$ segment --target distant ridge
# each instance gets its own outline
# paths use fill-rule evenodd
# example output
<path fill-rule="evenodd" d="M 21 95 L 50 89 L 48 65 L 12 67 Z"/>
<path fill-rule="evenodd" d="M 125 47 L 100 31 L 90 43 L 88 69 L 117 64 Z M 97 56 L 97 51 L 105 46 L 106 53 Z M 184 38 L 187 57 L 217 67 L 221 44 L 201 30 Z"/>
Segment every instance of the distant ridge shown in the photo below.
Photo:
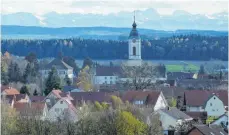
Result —
<path fill-rule="evenodd" d="M 27 26 L 7 25 L 2 25 L 1 27 L 2 33 L 2 37 L 3 39 L 14 38 L 35 38 L 33 39 L 40 38 L 72 38 L 76 37 L 96 39 L 105 39 L 120 40 L 124 40 L 127 38 L 131 28 L 126 28 L 104 27 L 71 27 L 51 28 L 47 27 L 31 26 Z M 182 30 L 170 31 L 158 30 L 144 29 L 138 28 L 139 32 L 143 39 L 144 38 L 158 38 L 171 36 L 175 35 L 190 34 L 196 34 L 210 36 L 227 36 L 229 32 L 225 31 L 205 30 L 188 30 L 186 29 Z"/>

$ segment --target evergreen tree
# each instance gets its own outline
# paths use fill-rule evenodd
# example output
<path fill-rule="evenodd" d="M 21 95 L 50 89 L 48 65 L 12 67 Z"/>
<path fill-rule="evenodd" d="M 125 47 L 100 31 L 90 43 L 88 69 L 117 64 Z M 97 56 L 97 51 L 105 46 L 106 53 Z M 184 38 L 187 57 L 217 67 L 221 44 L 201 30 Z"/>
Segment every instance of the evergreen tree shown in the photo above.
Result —
<path fill-rule="evenodd" d="M 28 83 L 28 79 L 31 74 L 31 70 L 32 70 L 30 65 L 32 64 L 28 63 L 25 69 L 23 76 L 23 81 L 24 83 Z"/>
<path fill-rule="evenodd" d="M 9 81 L 12 82 L 14 81 L 14 64 L 15 63 L 11 62 L 8 68 L 8 73 Z"/>
<path fill-rule="evenodd" d="M 53 67 L 49 73 L 48 77 L 46 81 L 46 85 L 45 92 L 44 90 L 45 95 L 47 95 L 54 89 L 61 89 L 61 81 L 58 75 L 57 70 Z"/>
<path fill-rule="evenodd" d="M 16 82 L 21 81 L 21 74 L 20 69 L 17 63 L 15 63 L 14 66 L 14 81 Z"/>
<path fill-rule="evenodd" d="M 83 62 L 83 66 L 82 69 L 84 69 L 87 65 L 90 69 L 91 68 L 93 64 L 92 60 L 88 57 L 86 58 L 85 58 Z"/>
<path fill-rule="evenodd" d="M 30 95 L 28 88 L 25 84 L 24 86 L 21 87 L 20 92 L 21 94 L 25 94 Z"/>
<path fill-rule="evenodd" d="M 203 65 L 201 65 L 199 70 L 199 74 L 205 74 L 205 70 Z"/>
<path fill-rule="evenodd" d="M 33 96 L 38 96 L 37 89 L 35 89 L 35 92 L 34 90 Z"/>
<path fill-rule="evenodd" d="M 72 82 L 68 76 L 67 74 L 64 79 L 66 83 L 66 85 L 70 86 L 72 83 Z"/>
<path fill-rule="evenodd" d="M 7 72 L 4 70 L 2 64 L 1 67 L 1 82 L 4 86 L 5 85 L 9 84 L 9 80 Z"/>

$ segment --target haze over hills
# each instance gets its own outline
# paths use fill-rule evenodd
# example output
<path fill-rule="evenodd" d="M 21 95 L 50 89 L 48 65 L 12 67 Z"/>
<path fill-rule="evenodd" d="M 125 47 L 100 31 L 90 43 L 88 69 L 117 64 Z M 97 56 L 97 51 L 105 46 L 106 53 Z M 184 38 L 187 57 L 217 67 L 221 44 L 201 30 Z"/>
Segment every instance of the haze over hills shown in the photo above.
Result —
<path fill-rule="evenodd" d="M 116 14 L 112 13 L 107 15 L 97 14 L 84 14 L 76 13 L 60 14 L 53 12 L 48 13 L 41 16 L 35 15 L 30 13 L 18 12 L 19 13 L 8 14 L 2 15 L 2 25 L 11 25 L 30 26 L 57 27 L 93 27 L 97 26 L 110 27 L 123 27 L 130 28 L 133 21 L 133 12 L 120 12 Z M 161 15 L 155 10 L 151 8 L 143 11 L 136 11 L 136 20 L 139 28 L 151 29 L 160 30 L 173 31 L 179 29 L 186 29 L 205 30 L 228 31 L 228 12 L 223 12 L 219 13 L 210 15 L 196 14 L 191 14 L 185 11 L 179 10 L 175 11 L 172 15 Z"/>

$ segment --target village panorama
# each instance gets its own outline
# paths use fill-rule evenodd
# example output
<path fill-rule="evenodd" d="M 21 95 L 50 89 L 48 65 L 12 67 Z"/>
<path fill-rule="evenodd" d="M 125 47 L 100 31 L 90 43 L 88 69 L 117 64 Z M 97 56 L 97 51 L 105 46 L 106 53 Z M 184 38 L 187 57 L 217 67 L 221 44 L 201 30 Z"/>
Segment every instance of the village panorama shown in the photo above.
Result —
<path fill-rule="evenodd" d="M 103 15 L 99 13 L 61 13 L 54 11 L 40 16 L 29 13 L 30 7 L 23 12 L 19 12 L 2 14 L 1 67 L 1 135 L 8 135 L 228 135 L 228 36 L 227 25 L 228 11 L 215 13 L 208 16 L 202 15 L 201 10 L 193 10 L 200 13 L 196 14 L 178 10 L 169 15 L 160 14 L 156 7 L 150 7 L 145 0 L 141 2 L 148 6 L 146 10 L 140 10 L 122 11 Z M 78 6 L 74 10 L 81 8 L 85 10 L 93 10 L 93 1 L 91 9 L 79 2 L 75 2 Z M 108 11 L 114 8 L 115 3 L 104 2 L 101 6 L 113 6 Z M 4 2 L 6 7 L 13 3 Z M 71 8 L 66 6 L 66 11 L 74 7 L 74 3 Z M 54 3 L 54 8 L 59 3 Z M 228 5 L 223 2 L 219 4 Z"/>

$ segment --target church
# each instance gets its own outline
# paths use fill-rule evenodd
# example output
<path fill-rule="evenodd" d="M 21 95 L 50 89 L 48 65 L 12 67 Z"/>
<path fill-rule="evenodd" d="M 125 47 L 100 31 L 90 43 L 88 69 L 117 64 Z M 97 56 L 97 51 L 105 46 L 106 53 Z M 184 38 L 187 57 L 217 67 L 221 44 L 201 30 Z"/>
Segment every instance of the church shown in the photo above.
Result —
<path fill-rule="evenodd" d="M 140 66 L 142 62 L 141 57 L 141 39 L 137 29 L 137 25 L 135 21 L 135 15 L 134 17 L 134 21 L 132 25 L 132 29 L 129 35 L 128 42 L 128 51 L 129 55 L 128 59 L 129 59 L 126 64 L 129 66 Z"/>
<path fill-rule="evenodd" d="M 129 35 L 128 40 L 128 59 L 127 61 L 122 64 L 124 64 L 128 66 L 141 66 L 142 62 L 141 55 L 141 39 L 137 29 L 137 25 L 135 21 L 135 15 L 134 17 L 134 21 L 132 25 L 132 28 Z M 110 67 L 108 66 L 97 66 L 95 70 L 94 79 L 93 78 L 94 84 L 100 84 L 98 85 L 105 84 L 111 84 L 109 85 L 115 84 L 120 79 L 122 79 L 117 75 L 119 74 L 120 76 L 121 72 L 121 67 L 117 66 Z"/>

